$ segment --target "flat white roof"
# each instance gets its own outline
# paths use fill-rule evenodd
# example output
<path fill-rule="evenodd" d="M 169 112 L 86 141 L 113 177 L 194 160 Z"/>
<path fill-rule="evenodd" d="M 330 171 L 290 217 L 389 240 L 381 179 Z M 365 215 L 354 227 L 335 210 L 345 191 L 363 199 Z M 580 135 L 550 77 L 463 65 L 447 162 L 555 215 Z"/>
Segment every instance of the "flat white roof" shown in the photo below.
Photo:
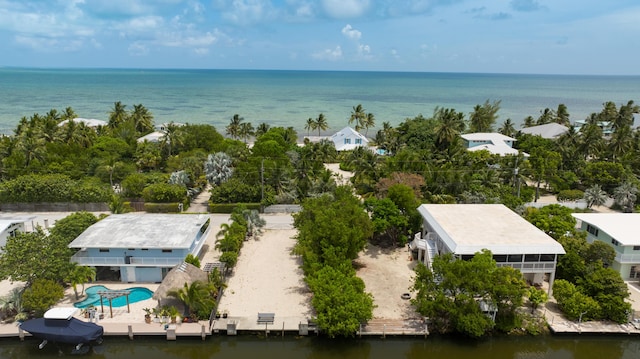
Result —
<path fill-rule="evenodd" d="M 4 231 L 10 226 L 13 224 L 16 224 L 28 222 L 34 219 L 36 217 L 34 216 L 19 216 L 17 217 L 0 217 L 0 233 Z"/>
<path fill-rule="evenodd" d="M 461 135 L 462 138 L 469 141 L 493 141 L 491 142 L 500 141 L 516 141 L 516 139 L 499 133 L 469 133 Z"/>
<path fill-rule="evenodd" d="M 572 215 L 577 219 L 596 227 L 610 236 L 623 245 L 627 246 L 636 245 L 640 245 L 640 213 L 573 213 Z"/>
<path fill-rule="evenodd" d="M 130 248 L 169 249 L 190 248 L 200 229 L 211 216 L 205 215 L 129 213 L 110 215 L 91 226 L 69 244 L 68 248 Z"/>
<path fill-rule="evenodd" d="M 562 246 L 551 237 L 502 204 L 424 204 L 417 208 L 423 218 L 429 223 L 440 237 L 455 254 L 466 255 L 472 255 L 484 249 L 488 249 L 494 254 L 564 254 L 565 252 Z"/>
<path fill-rule="evenodd" d="M 520 130 L 521 133 L 541 136 L 542 138 L 549 139 L 553 139 L 558 137 L 567 132 L 568 132 L 569 128 L 563 125 L 554 122 L 550 123 L 524 128 Z"/>

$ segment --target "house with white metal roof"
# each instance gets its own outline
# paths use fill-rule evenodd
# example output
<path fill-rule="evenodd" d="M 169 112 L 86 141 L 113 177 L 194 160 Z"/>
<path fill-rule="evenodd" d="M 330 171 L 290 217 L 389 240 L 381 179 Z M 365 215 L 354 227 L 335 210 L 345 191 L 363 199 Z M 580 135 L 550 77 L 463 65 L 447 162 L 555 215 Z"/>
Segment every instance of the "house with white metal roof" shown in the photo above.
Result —
<path fill-rule="evenodd" d="M 490 250 L 498 266 L 509 266 L 521 271 L 529 283 L 541 283 L 548 276 L 550 291 L 553 284 L 558 256 L 566 253 L 563 247 L 551 237 L 502 204 L 424 204 L 417 208 L 423 219 L 423 231 L 417 234 L 410 247 L 418 249 L 418 259 L 430 266 L 434 256 L 450 253 L 460 260 L 468 260 L 484 249 Z"/>
<path fill-rule="evenodd" d="M 517 139 L 498 133 L 469 133 L 461 135 L 464 141 L 465 147 L 467 150 L 472 151 L 486 150 L 493 154 L 496 154 L 501 156 L 510 155 L 518 155 L 519 151 L 513 148 L 513 145 Z M 523 152 L 526 157 L 530 156 Z"/>
<path fill-rule="evenodd" d="M 198 257 L 209 232 L 210 217 L 205 215 L 128 213 L 110 215 L 91 226 L 67 246 L 78 250 L 70 260 L 80 265 L 97 267 L 98 273 L 109 270 L 119 273 L 121 282 L 160 282 L 172 267 L 183 262 L 188 253 Z"/>
<path fill-rule="evenodd" d="M 353 150 L 358 147 L 368 147 L 369 140 L 363 135 L 356 131 L 350 127 L 346 127 L 329 137 L 329 138 L 334 144 L 337 151 L 344 151 Z"/>
<path fill-rule="evenodd" d="M 87 127 L 94 128 L 94 129 L 103 126 L 105 126 L 109 123 L 105 122 L 107 121 L 95 119 L 77 118 L 73 118 L 75 119 L 61 121 L 58 125 L 58 127 L 61 127 L 65 125 L 70 122 L 80 123 L 84 123 Z"/>
<path fill-rule="evenodd" d="M 606 243 L 615 250 L 616 255 L 611 267 L 620 273 L 621 277 L 625 280 L 640 278 L 640 213 L 573 213 L 572 215 L 578 220 L 577 227 L 586 232 L 587 232 L 587 240 L 590 244 L 597 240 Z"/>
<path fill-rule="evenodd" d="M 2 247 L 6 246 L 7 238 L 16 236 L 20 232 L 25 232 L 25 223 L 33 220 L 36 216 L 4 216 L 0 218 L 0 252 Z"/>
<path fill-rule="evenodd" d="M 528 127 L 524 128 L 518 131 L 524 134 L 528 134 L 541 137 L 547 139 L 555 139 L 559 137 L 570 130 L 568 127 L 554 122 L 546 124 Z"/>

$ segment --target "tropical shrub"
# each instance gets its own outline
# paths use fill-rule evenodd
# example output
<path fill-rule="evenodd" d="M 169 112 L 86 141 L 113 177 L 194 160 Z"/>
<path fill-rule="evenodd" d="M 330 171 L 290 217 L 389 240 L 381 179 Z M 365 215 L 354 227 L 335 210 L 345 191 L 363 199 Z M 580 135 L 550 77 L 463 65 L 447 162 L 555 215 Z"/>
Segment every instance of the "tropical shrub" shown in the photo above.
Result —
<path fill-rule="evenodd" d="M 52 280 L 38 279 L 33 282 L 31 286 L 24 291 L 22 299 L 23 299 L 23 308 L 29 311 L 33 311 L 36 317 L 40 317 L 60 300 L 64 297 L 64 289 L 60 284 Z"/>
<path fill-rule="evenodd" d="M 73 180 L 66 175 L 54 174 L 41 175 L 37 174 L 31 174 L 18 177 L 14 179 L 6 181 L 0 184 L 0 202 L 6 203 L 71 202 L 83 203 L 100 202 L 107 202 L 111 192 L 108 186 L 103 185 L 97 181 L 89 180 Z"/>
<path fill-rule="evenodd" d="M 187 197 L 187 192 L 184 186 L 176 184 L 162 183 L 156 183 L 148 186 L 142 191 L 143 198 L 145 202 L 158 203 L 163 203 L 184 202 Z"/>
<path fill-rule="evenodd" d="M 584 196 L 584 192 L 580 190 L 563 190 L 558 193 L 556 197 L 558 201 L 576 201 L 582 199 Z"/>

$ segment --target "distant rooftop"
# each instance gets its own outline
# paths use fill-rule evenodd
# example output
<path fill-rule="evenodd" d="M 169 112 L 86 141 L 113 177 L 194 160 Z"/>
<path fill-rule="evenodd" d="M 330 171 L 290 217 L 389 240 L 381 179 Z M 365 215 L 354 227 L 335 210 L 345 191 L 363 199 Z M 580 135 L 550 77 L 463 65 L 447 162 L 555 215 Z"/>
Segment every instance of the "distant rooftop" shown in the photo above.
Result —
<path fill-rule="evenodd" d="M 91 226 L 69 244 L 69 248 L 165 248 L 170 249 L 189 248 L 200 229 L 210 216 L 205 215 L 128 213 L 110 215 Z"/>
<path fill-rule="evenodd" d="M 623 245 L 628 246 L 632 246 L 640 245 L 640 236 L 637 234 L 640 233 L 640 213 L 573 213 L 572 215 L 577 219 L 596 227 L 610 236 Z"/>
<path fill-rule="evenodd" d="M 553 122 L 541 125 L 528 127 L 521 129 L 520 132 L 526 134 L 536 135 L 546 139 L 554 139 L 558 137 L 567 132 L 569 128 L 563 125 Z"/>
<path fill-rule="evenodd" d="M 95 119 L 75 118 L 71 120 L 65 120 L 59 123 L 58 126 L 61 127 L 71 121 L 74 122 L 79 123 L 83 123 L 88 127 L 94 128 L 97 127 L 101 126 L 105 126 L 108 124 L 106 121 Z"/>
<path fill-rule="evenodd" d="M 562 246 L 551 237 L 502 204 L 424 204 L 417 208 L 421 215 L 431 223 L 440 237 L 456 254 L 465 255 L 472 255 L 484 249 L 489 249 L 494 254 L 564 254 L 565 252 Z"/>
<path fill-rule="evenodd" d="M 480 132 L 476 133 L 469 133 L 461 135 L 462 138 L 469 141 L 490 141 L 495 142 L 500 141 L 504 142 L 505 141 L 516 141 L 516 139 L 499 133 L 485 133 Z"/>

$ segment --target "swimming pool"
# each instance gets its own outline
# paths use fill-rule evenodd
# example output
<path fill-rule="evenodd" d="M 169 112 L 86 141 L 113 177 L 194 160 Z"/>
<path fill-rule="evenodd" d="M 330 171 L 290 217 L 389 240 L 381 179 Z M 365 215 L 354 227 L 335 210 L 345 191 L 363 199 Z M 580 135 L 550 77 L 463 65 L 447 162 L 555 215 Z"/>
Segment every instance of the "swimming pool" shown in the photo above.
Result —
<path fill-rule="evenodd" d="M 75 307 L 80 308 L 85 308 L 91 306 L 100 306 L 100 297 L 97 292 L 111 290 L 103 285 L 96 285 L 90 287 L 85 290 L 87 297 L 83 300 L 74 304 Z M 154 292 L 145 287 L 133 287 L 125 289 L 130 291 L 129 298 L 129 303 L 133 303 L 151 298 Z M 119 307 L 126 306 L 127 302 L 125 296 L 112 299 L 112 307 Z M 107 298 L 103 299 L 103 304 L 109 306 L 109 301 Z"/>

